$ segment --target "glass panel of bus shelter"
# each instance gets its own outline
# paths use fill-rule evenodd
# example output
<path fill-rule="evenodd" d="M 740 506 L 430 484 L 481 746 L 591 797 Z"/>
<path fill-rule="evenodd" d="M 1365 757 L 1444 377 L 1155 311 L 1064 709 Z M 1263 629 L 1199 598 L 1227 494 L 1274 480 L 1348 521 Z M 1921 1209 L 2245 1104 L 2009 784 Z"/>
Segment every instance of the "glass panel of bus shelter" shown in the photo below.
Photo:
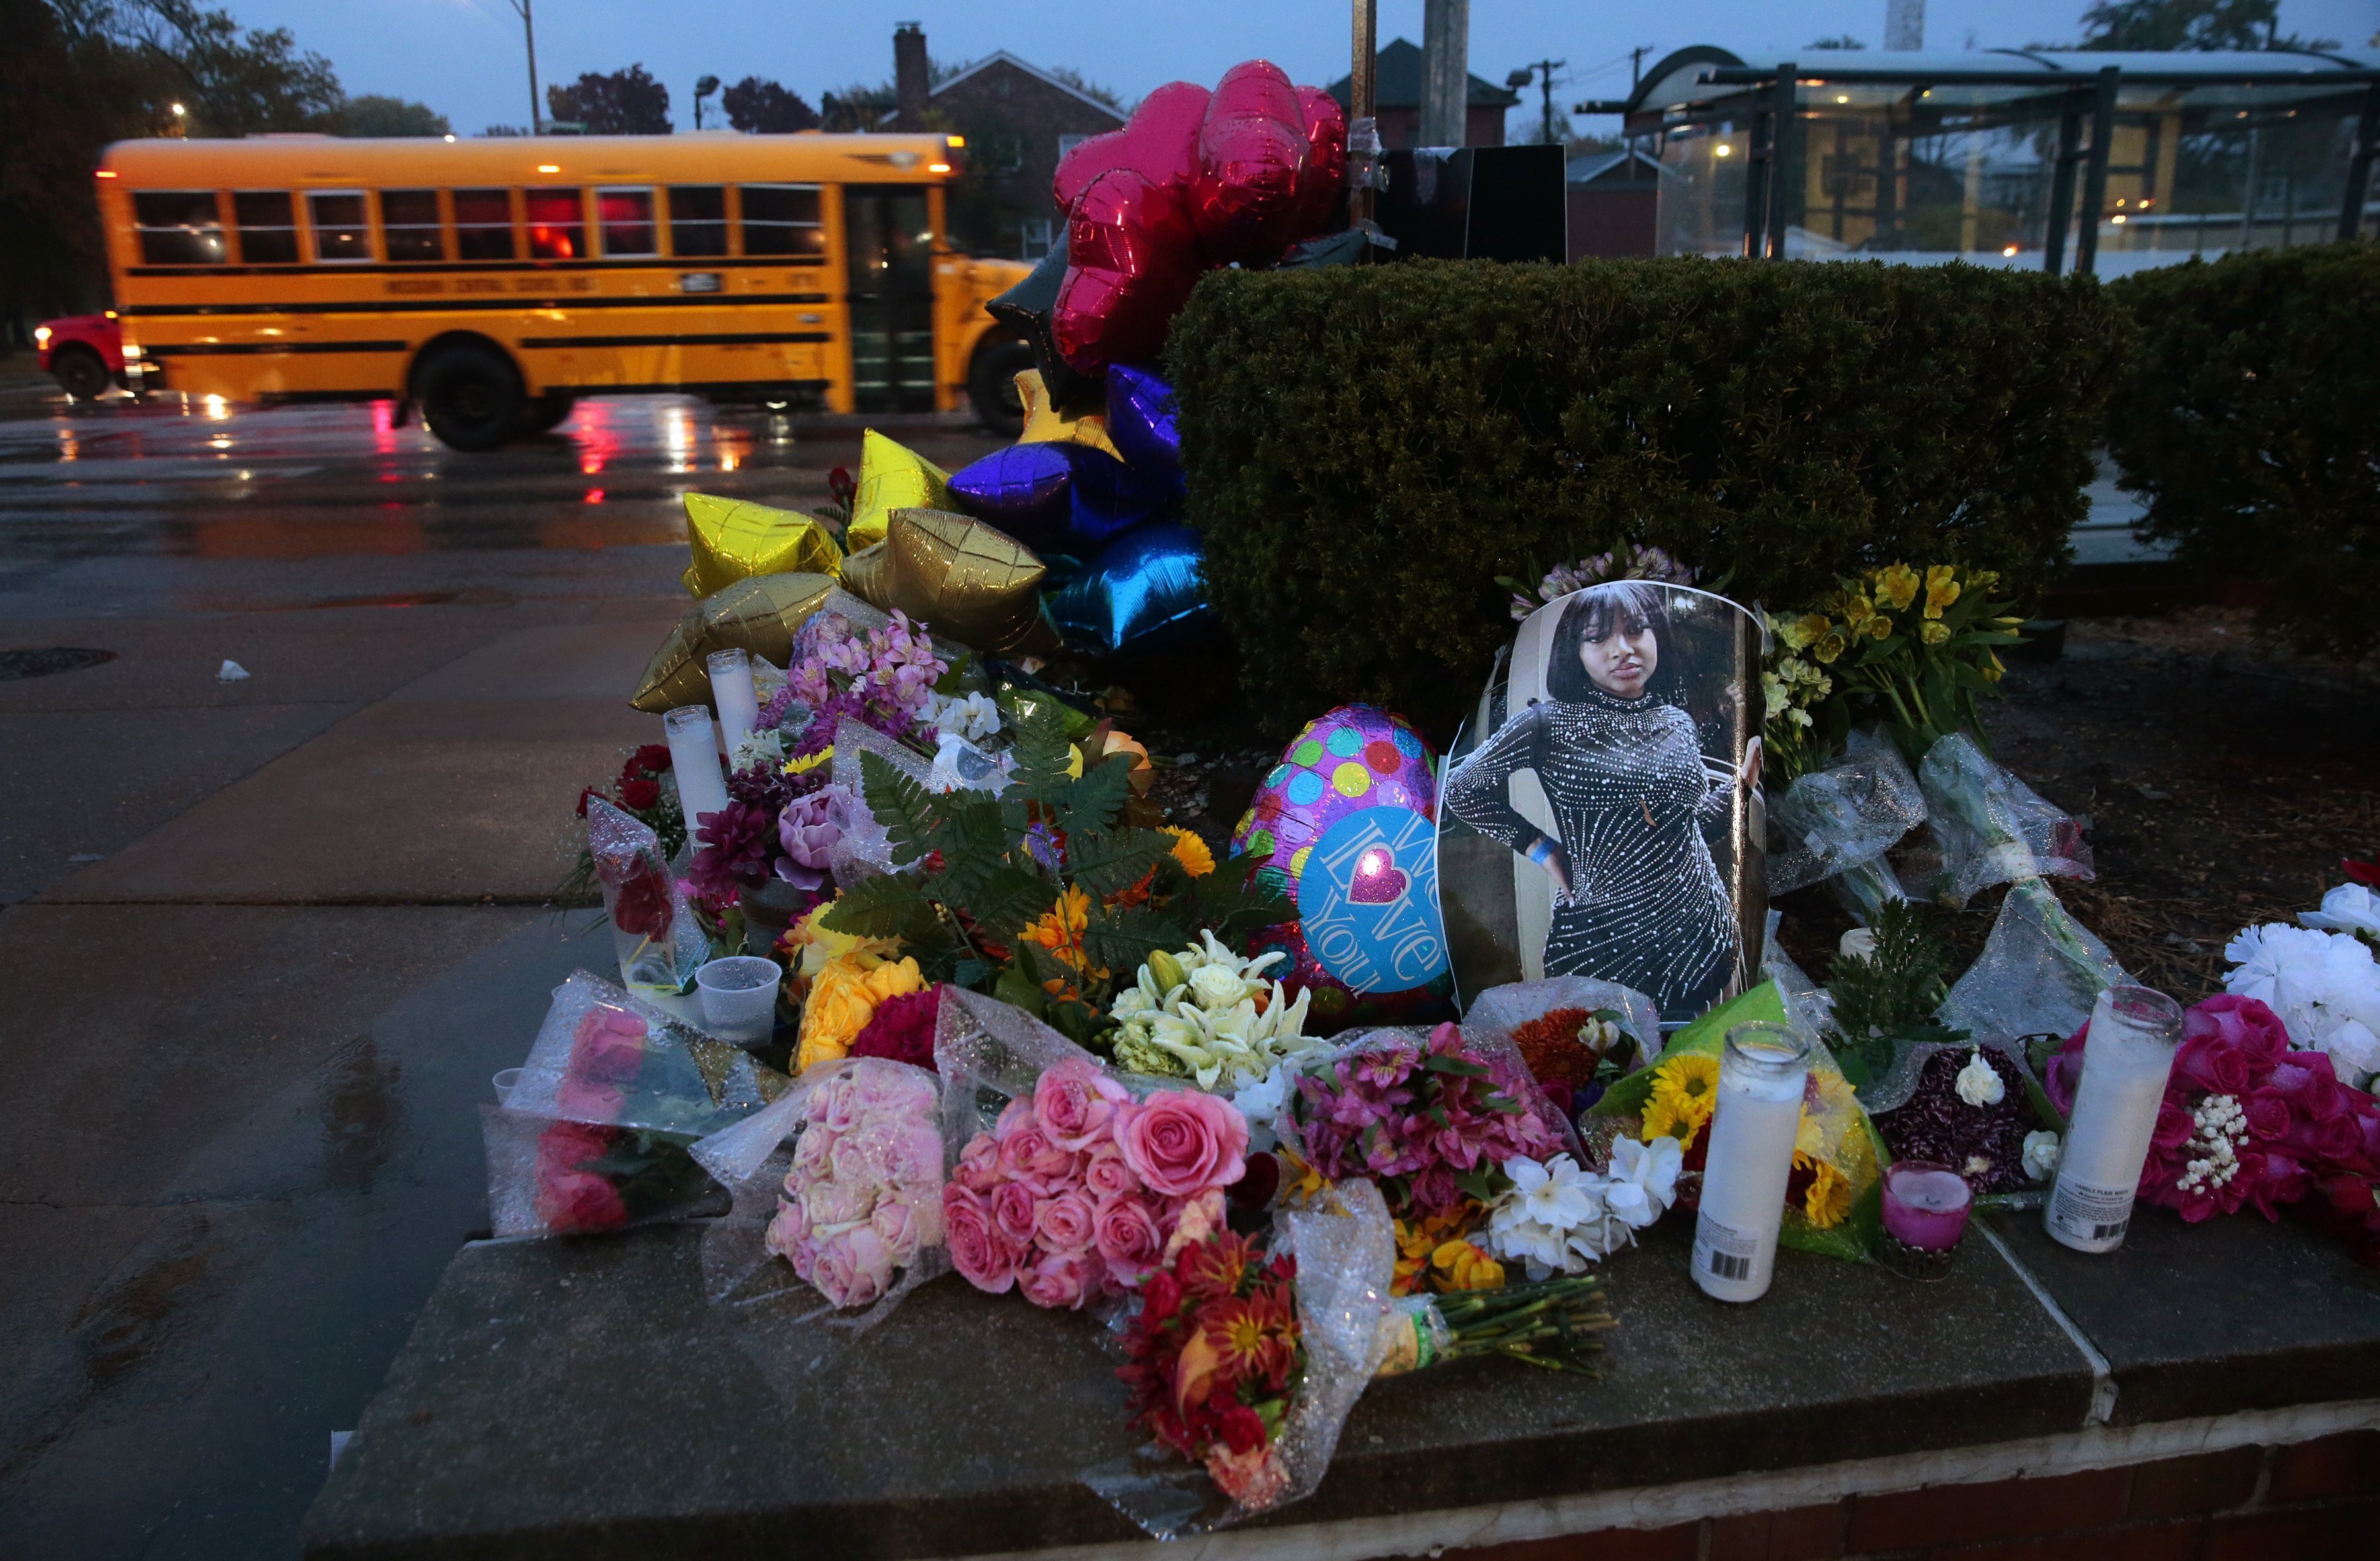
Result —
<path fill-rule="evenodd" d="M 588 252 L 581 191 L 577 189 L 536 188 L 524 191 L 530 258 L 540 260 L 576 260 L 585 258 Z"/>
<path fill-rule="evenodd" d="M 2016 269 L 2038 269 L 2043 262 L 2064 99 L 2062 91 L 2005 86 L 1920 88 L 1848 85 L 1804 87 L 1796 134 L 1800 178 L 1789 178 L 1788 254 L 1800 258 L 1885 256 L 1910 263 L 1966 262 Z"/>
<path fill-rule="evenodd" d="M 851 310 L 852 351 L 856 409 L 863 412 L 931 410 L 934 403 L 931 245 L 927 190 L 919 186 L 845 186 L 843 192 Z"/>
<path fill-rule="evenodd" d="M 311 191 L 307 194 L 314 238 L 314 259 L 319 262 L 362 262 L 372 259 L 364 194 L 359 191 Z"/>
<path fill-rule="evenodd" d="M 818 186 L 746 185 L 741 188 L 744 253 L 749 256 L 821 257 L 826 250 Z"/>
<path fill-rule="evenodd" d="M 233 199 L 242 262 L 250 264 L 291 264 L 299 261 L 293 196 L 286 190 L 235 191 Z"/>
<path fill-rule="evenodd" d="M 133 196 L 135 221 L 144 264 L 217 264 L 226 258 L 214 191 L 137 191 Z"/>
<path fill-rule="evenodd" d="M 431 189 L 383 190 L 380 195 L 383 240 L 387 259 L 393 262 L 415 261 L 432 262 L 444 260 L 443 240 L 436 191 Z"/>
<path fill-rule="evenodd" d="M 673 255 L 678 258 L 717 258 L 728 255 L 724 186 L 671 186 L 667 196 Z"/>
<path fill-rule="evenodd" d="M 2274 84 L 2220 83 L 2204 87 L 2123 89 L 2110 153 L 2107 204 L 2099 213 L 2098 274 L 2119 275 L 2198 256 L 2213 259 L 2236 249 L 2286 248 L 2336 239 L 2362 91 Z"/>
<path fill-rule="evenodd" d="M 597 189 L 597 208 L 603 254 L 607 257 L 646 257 L 659 254 L 653 215 L 653 196 L 650 188 L 604 188 Z"/>
<path fill-rule="evenodd" d="M 1658 254 L 1738 257 L 1743 251 L 1747 153 L 1751 141 L 1749 116 L 1732 119 L 1721 114 L 1664 128 L 1659 140 L 1661 173 L 1657 200 Z"/>
<path fill-rule="evenodd" d="M 452 194 L 455 221 L 458 258 L 467 261 L 510 261 L 516 258 L 509 190 L 502 189 L 455 189 Z"/>

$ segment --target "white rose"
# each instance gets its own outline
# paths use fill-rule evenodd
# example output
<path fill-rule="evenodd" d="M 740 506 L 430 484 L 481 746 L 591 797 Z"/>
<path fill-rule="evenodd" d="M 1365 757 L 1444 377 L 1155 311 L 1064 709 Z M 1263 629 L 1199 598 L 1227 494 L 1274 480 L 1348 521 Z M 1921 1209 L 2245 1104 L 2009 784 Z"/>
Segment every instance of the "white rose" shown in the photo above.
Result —
<path fill-rule="evenodd" d="M 1191 972 L 1189 985 L 1191 993 L 1200 1006 L 1212 1010 L 1229 1008 L 1248 995 L 1246 984 L 1234 970 L 1219 964 L 1208 963 Z"/>
<path fill-rule="evenodd" d="M 1983 1058 L 1978 1048 L 1972 1054 L 1969 1063 L 1960 1070 L 1956 1079 L 1956 1090 L 1961 1098 L 1972 1106 L 1984 1107 L 1998 1104 L 2005 1096 L 2005 1084 L 1995 1069 Z"/>
<path fill-rule="evenodd" d="M 2059 1135 L 2054 1131 L 2039 1130 L 2026 1134 L 2022 1150 L 2022 1164 L 2026 1176 L 2035 1181 L 2046 1181 L 2057 1168 L 2063 1149 Z"/>

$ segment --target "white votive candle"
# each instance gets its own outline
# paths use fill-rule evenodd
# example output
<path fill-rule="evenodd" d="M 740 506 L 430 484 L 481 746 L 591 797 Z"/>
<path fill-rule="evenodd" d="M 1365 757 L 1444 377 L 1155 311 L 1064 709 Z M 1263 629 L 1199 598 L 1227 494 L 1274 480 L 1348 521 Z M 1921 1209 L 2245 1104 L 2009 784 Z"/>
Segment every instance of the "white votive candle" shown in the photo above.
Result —
<path fill-rule="evenodd" d="M 710 711 L 706 706 L 694 705 L 676 708 L 664 714 L 665 732 L 689 840 L 696 843 L 700 814 L 722 811 L 729 803 Z"/>
<path fill-rule="evenodd" d="M 2074 1250 L 2093 1253 L 2112 1251 L 2122 1244 L 2181 1031 L 2181 1009 L 2173 998 L 2147 988 L 2117 985 L 2099 994 L 2090 1023 L 2077 1090 L 2053 1188 L 2045 1211 L 2045 1226 L 2051 1238 Z"/>
<path fill-rule="evenodd" d="M 733 648 L 710 653 L 705 660 L 725 750 L 731 758 L 758 723 L 759 708 L 753 671 L 746 650 Z"/>
<path fill-rule="evenodd" d="M 1809 1065 L 1809 1044 L 1797 1031 L 1783 1024 L 1755 1022 L 1734 1026 L 1728 1033 L 1722 1056 L 1692 1259 L 1693 1278 L 1706 1294 L 1726 1301 L 1752 1301 L 1761 1297 L 1770 1285 Z"/>

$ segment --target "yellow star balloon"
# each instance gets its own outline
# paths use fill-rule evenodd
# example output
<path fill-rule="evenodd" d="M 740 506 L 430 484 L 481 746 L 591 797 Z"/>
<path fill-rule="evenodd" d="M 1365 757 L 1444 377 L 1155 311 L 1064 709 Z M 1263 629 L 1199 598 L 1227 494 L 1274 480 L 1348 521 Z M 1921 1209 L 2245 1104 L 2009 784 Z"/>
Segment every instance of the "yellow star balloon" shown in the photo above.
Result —
<path fill-rule="evenodd" d="M 1074 442 L 1098 448 L 1122 461 L 1124 457 L 1111 440 L 1103 413 L 1087 413 L 1069 419 L 1052 405 L 1038 368 L 1020 371 L 1014 378 L 1025 412 L 1024 427 L 1015 443 Z"/>
<path fill-rule="evenodd" d="M 1046 569 L 1030 550 L 986 523 L 961 515 L 925 508 L 903 508 L 891 513 L 886 542 L 854 555 L 845 563 L 842 582 L 846 590 L 884 612 L 900 610 L 941 636 L 994 654 L 1055 653 L 1060 642 L 1040 609 L 1039 587 Z"/>
<path fill-rule="evenodd" d="M 707 597 L 749 577 L 797 572 L 832 575 L 840 571 L 842 553 L 820 521 L 810 516 L 749 502 L 688 492 L 683 496 L 692 561 L 681 579 L 690 596 Z"/>
<path fill-rule="evenodd" d="M 948 482 L 950 474 L 903 445 L 871 429 L 864 433 L 862 461 L 845 543 L 853 553 L 885 540 L 891 510 L 912 507 L 945 509 L 953 506 Z"/>
<path fill-rule="evenodd" d="M 630 702 L 636 710 L 658 714 L 684 705 L 710 703 L 710 692 L 705 657 L 719 650 L 736 648 L 782 667 L 788 663 L 795 636 L 806 621 L 824 604 L 836 581 L 832 576 L 822 573 L 778 573 L 742 579 L 690 606 L 653 655 Z"/>

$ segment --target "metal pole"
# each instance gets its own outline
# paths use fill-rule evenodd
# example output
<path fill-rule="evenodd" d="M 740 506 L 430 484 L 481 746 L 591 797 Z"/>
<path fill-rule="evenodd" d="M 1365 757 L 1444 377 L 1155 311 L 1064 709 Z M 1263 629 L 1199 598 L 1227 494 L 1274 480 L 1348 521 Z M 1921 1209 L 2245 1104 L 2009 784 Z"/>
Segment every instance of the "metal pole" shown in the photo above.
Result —
<path fill-rule="evenodd" d="M 2059 146 L 2054 169 L 2050 205 L 2046 219 L 2044 274 L 2054 276 L 2062 274 L 2068 236 L 2074 207 L 2074 172 L 2081 133 L 2081 102 L 2079 94 L 2070 91 L 2062 97 L 2059 133 Z"/>
<path fill-rule="evenodd" d="M 1377 168 L 1379 147 L 1376 120 L 1377 0 L 1353 0 L 1352 54 L 1349 95 L 1351 173 L 1361 173 L 1364 182 L 1351 193 L 1350 222 L 1358 226 L 1370 223 L 1374 217 L 1375 193 L 1370 181 Z"/>
<path fill-rule="evenodd" d="M 1797 100 L 1798 74 L 1796 66 L 1790 61 L 1779 67 L 1772 97 L 1767 204 L 1767 259 L 1782 260 L 1786 254 L 1787 198 L 1786 165 L 1794 122 Z"/>
<path fill-rule="evenodd" d="M 2380 81 L 2368 88 L 2359 122 L 2352 156 L 2346 183 L 2337 237 L 2343 241 L 2359 237 L 2375 152 L 2380 152 Z"/>
<path fill-rule="evenodd" d="M 513 6 L 523 20 L 531 108 L 529 129 L 532 135 L 540 133 L 542 118 L 535 55 L 532 7 L 533 0 L 509 0 Z"/>
<path fill-rule="evenodd" d="M 1467 143 L 1469 0 L 1425 0 L 1423 60 L 1419 116 L 1420 145 L 1461 147 Z"/>
<path fill-rule="evenodd" d="M 2095 89 L 2092 138 L 2084 184 L 2082 221 L 2077 242 L 2076 274 L 2088 275 L 2095 272 L 2099 226 L 2104 213 L 2120 69 L 2111 66 L 2101 69 Z"/>
<path fill-rule="evenodd" d="M 2236 248 L 2243 251 L 2252 248 L 2257 208 L 2258 189 L 2261 181 L 2261 129 L 2252 122 L 2249 136 L 2247 161 L 2242 193 L 2242 211 Z"/>

